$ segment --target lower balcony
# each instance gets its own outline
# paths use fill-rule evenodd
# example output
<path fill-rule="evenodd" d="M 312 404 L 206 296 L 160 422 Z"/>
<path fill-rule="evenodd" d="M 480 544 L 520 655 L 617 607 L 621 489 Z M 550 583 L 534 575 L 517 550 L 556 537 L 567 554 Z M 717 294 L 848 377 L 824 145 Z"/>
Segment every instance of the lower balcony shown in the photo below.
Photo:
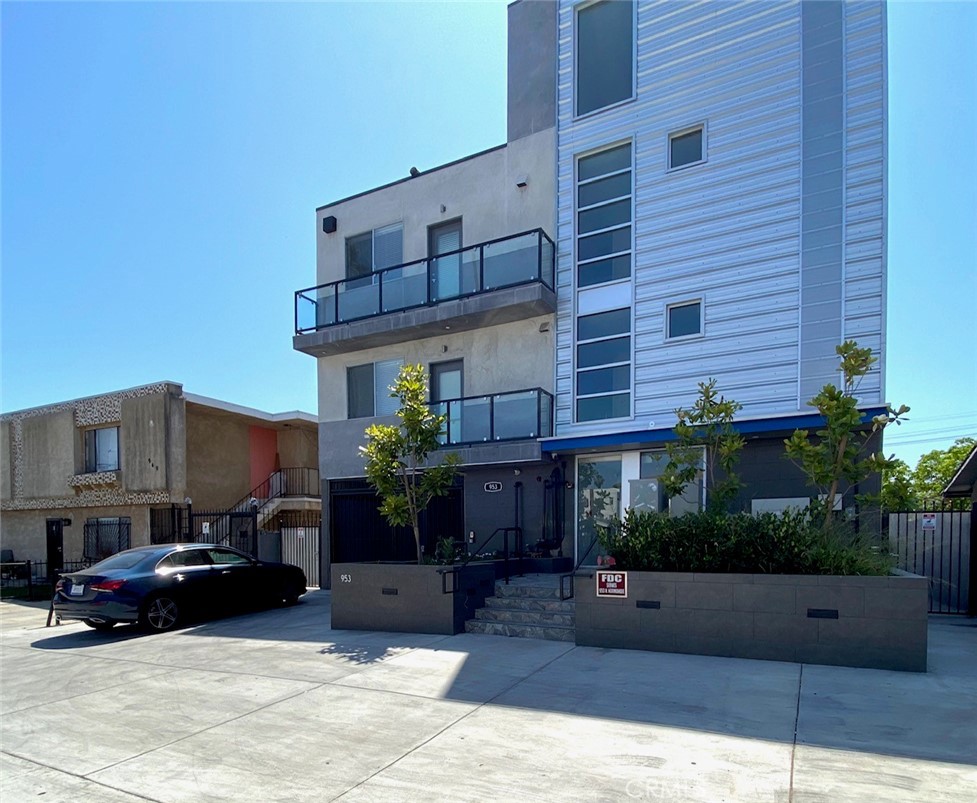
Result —
<path fill-rule="evenodd" d="M 468 397 L 434 403 L 430 407 L 440 415 L 446 415 L 446 429 L 439 440 L 444 447 L 465 446 L 522 440 L 533 440 L 552 435 L 553 400 L 551 394 L 539 388 L 497 394 Z"/>

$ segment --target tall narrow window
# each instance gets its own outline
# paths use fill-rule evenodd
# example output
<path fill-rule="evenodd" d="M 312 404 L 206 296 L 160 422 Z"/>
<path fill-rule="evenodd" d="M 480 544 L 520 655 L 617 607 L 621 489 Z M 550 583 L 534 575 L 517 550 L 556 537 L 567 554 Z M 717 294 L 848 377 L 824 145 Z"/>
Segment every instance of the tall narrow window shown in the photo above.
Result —
<path fill-rule="evenodd" d="M 577 321 L 576 383 L 576 416 L 578 421 L 586 421 L 626 417 L 630 415 L 631 361 L 631 314 L 630 307 L 581 317 Z"/>
<path fill-rule="evenodd" d="M 120 469 L 119 458 L 119 427 L 107 427 L 98 429 L 86 430 L 85 435 L 85 472 L 114 471 Z"/>
<path fill-rule="evenodd" d="M 629 278 L 631 274 L 632 212 L 632 164 L 631 143 L 578 159 L 577 165 L 577 221 L 576 234 L 577 286 L 581 288 L 612 281 Z"/>
<path fill-rule="evenodd" d="M 576 115 L 582 115 L 631 98 L 634 93 L 634 53 L 633 38 L 634 5 L 628 0 L 604 0 L 581 8 L 576 15 L 575 83 Z"/>

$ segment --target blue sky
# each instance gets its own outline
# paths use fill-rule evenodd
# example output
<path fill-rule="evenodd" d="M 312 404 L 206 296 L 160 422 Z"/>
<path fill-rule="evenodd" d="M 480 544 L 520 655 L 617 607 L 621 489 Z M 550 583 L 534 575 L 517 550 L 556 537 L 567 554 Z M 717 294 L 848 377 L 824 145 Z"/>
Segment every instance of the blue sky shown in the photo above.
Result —
<path fill-rule="evenodd" d="M 187 391 L 271 411 L 316 410 L 315 360 L 292 350 L 293 291 L 315 283 L 315 207 L 354 193 L 504 142 L 505 136 L 506 3 L 14 3 L 2 4 L 2 272 L 0 276 L 0 408 L 7 411 L 168 379 L 183 383 Z M 914 464 L 917 454 L 966 434 L 977 436 L 977 362 L 973 348 L 977 269 L 977 3 L 897 2 L 889 4 L 889 276 L 887 396 L 912 407 L 911 422 L 887 437 L 888 449 Z"/>

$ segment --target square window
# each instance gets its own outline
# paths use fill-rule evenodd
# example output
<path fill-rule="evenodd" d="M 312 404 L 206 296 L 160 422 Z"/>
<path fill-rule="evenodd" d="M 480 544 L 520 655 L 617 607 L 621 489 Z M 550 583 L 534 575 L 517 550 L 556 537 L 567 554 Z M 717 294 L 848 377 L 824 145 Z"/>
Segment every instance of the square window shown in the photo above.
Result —
<path fill-rule="evenodd" d="M 119 427 L 108 427 L 106 428 L 93 429 L 85 431 L 85 472 L 117 471 L 120 467 L 119 460 Z"/>
<path fill-rule="evenodd" d="M 698 335 L 702 333 L 701 302 L 696 302 L 674 305 L 667 307 L 667 331 L 666 338 L 671 339 Z"/>
<path fill-rule="evenodd" d="M 705 160 L 704 149 L 704 129 L 700 125 L 698 128 L 675 134 L 669 135 L 669 169 L 674 169 L 699 163 Z"/>
<path fill-rule="evenodd" d="M 631 98 L 634 93 L 634 45 L 633 40 L 634 4 L 628 0 L 604 0 L 581 8 L 576 16 L 575 90 L 576 115 L 582 115 Z"/>
<path fill-rule="evenodd" d="M 397 399 L 392 397 L 390 388 L 396 382 L 403 364 L 403 360 L 398 359 L 347 367 L 347 398 L 349 419 L 367 417 L 392 415 L 396 413 L 399 403 Z"/>

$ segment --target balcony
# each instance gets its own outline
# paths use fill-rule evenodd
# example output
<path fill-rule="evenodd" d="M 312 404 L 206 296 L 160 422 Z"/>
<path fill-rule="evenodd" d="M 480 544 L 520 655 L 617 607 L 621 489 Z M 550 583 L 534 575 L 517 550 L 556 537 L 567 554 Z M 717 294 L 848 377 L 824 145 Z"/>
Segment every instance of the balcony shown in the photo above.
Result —
<path fill-rule="evenodd" d="M 553 400 L 551 394 L 539 388 L 489 395 L 468 397 L 434 403 L 431 407 L 437 414 L 446 416 L 446 429 L 439 440 L 444 447 L 469 446 L 510 441 L 535 439 L 552 436 Z"/>
<path fill-rule="evenodd" d="M 442 334 L 446 330 L 465 331 L 555 312 L 556 301 L 554 289 L 554 243 L 540 228 L 527 232 L 474 245 L 449 253 L 391 267 L 364 277 L 342 280 L 295 292 L 295 349 L 317 356 L 324 356 Z"/>

